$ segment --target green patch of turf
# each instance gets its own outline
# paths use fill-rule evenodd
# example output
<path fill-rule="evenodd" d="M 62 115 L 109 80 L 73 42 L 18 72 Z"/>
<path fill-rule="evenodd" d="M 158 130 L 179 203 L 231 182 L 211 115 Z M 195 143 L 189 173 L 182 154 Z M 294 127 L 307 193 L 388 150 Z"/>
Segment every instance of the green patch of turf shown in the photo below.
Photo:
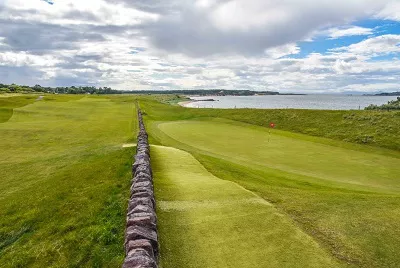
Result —
<path fill-rule="evenodd" d="M 2 123 L 6 122 L 12 117 L 14 108 L 22 107 L 29 104 L 33 103 L 37 97 L 38 96 L 30 95 L 26 95 L 24 96 L 14 96 L 4 97 L 0 98 L 0 123 Z"/>
<path fill-rule="evenodd" d="M 62 96 L 62 101 L 37 101 L 32 105 L 14 109 L 14 115 L 6 122 L 0 125 L 2 136 L 0 143 L 0 178 L 0 262 L 2 267 L 119 267 L 124 258 L 123 242 L 126 208 L 131 176 L 131 160 L 135 148 L 122 148 L 123 144 L 134 139 L 136 126 L 134 102 L 113 102 L 106 98 L 79 98 Z"/>
<path fill-rule="evenodd" d="M 198 150 L 205 151 L 249 165 L 263 166 L 315 178 L 366 187 L 398 192 L 400 188 L 400 181 L 397 176 L 400 172 L 400 159 L 398 158 L 375 154 L 372 148 L 369 152 L 363 151 L 358 151 L 317 142 L 319 140 L 310 141 L 299 139 L 295 136 L 282 135 L 278 132 L 268 130 L 264 128 L 249 128 L 244 126 L 211 121 L 181 121 L 161 124 L 157 127 L 167 135 Z"/>
<path fill-rule="evenodd" d="M 174 267 L 281 267 L 342 267 L 310 237 L 298 229 L 291 220 L 283 216 L 270 204 L 261 198 L 233 183 L 219 179 L 210 174 L 197 160 L 188 153 L 172 148 L 152 146 L 151 151 L 156 193 L 159 230 L 161 246 L 161 264 L 163 268 Z"/>
<path fill-rule="evenodd" d="M 6 122 L 12 117 L 13 113 L 13 109 L 7 108 L 0 108 L 0 123 L 2 123 Z"/>
<path fill-rule="evenodd" d="M 400 196 L 396 194 L 386 194 L 354 190 L 350 187 L 337 188 L 322 181 L 320 183 L 310 182 L 300 176 L 267 169 L 255 169 L 210 156 L 196 154 L 196 158 L 211 172 L 222 179 L 233 181 L 254 192 L 272 203 L 283 213 L 295 220 L 303 230 L 319 241 L 339 259 L 354 264 L 358 267 L 396 267 L 400 260 L 400 256 L 396 250 L 400 245 L 400 240 L 396 238 L 400 236 Z"/>
<path fill-rule="evenodd" d="M 25 106 L 25 105 L 33 103 L 39 97 L 36 95 L 24 95 L 20 96 L 16 96 L 6 97 L 0 98 L 0 107 L 5 108 L 16 108 Z"/>

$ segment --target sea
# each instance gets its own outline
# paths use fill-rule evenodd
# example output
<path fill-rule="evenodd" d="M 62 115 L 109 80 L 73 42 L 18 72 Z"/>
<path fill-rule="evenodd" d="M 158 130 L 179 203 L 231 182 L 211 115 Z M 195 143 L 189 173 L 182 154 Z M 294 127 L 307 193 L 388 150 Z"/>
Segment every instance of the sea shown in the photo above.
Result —
<path fill-rule="evenodd" d="M 385 104 L 389 101 L 394 100 L 398 97 L 394 96 L 374 96 L 352 95 L 324 95 L 276 95 L 254 96 L 213 96 L 191 97 L 195 102 L 185 104 L 186 107 L 199 108 L 245 108 L 268 109 L 305 109 L 328 110 L 359 110 L 363 109 L 371 104 L 380 105 Z M 213 99 L 216 101 L 200 101 L 206 99 Z"/>

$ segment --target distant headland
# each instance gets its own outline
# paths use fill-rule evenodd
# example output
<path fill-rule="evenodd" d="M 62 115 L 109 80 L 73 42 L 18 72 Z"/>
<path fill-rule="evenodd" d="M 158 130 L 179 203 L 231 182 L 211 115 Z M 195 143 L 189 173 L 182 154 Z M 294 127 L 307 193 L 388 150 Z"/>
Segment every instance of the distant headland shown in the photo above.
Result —
<path fill-rule="evenodd" d="M 383 93 L 371 94 L 364 94 L 364 96 L 400 96 L 400 91 L 396 91 L 398 92 Z"/>

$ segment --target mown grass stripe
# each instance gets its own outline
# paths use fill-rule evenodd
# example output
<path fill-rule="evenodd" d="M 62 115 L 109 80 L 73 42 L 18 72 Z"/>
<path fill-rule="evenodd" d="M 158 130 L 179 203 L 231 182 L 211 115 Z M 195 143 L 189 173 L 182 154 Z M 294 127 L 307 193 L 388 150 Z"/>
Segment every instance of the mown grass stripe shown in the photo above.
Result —
<path fill-rule="evenodd" d="M 222 180 L 212 175 L 189 153 L 173 148 L 158 146 L 152 146 L 152 159 L 156 196 L 158 207 L 159 230 L 161 247 L 161 264 L 163 268 L 174 267 L 222 267 L 341 267 L 339 263 L 319 246 L 312 238 L 304 233 L 288 218 L 279 213 L 276 209 L 264 200 L 234 183 Z"/>

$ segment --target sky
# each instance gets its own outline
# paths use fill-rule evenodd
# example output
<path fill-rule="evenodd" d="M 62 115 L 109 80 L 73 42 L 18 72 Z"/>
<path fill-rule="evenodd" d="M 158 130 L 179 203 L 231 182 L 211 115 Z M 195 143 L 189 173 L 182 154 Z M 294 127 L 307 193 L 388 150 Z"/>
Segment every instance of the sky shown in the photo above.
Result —
<path fill-rule="evenodd" d="M 0 0 L 0 83 L 51 86 L 107 86 L 120 90 L 207 89 L 244 89 L 260 91 L 277 91 L 285 93 L 368 93 L 400 91 L 400 0 L 180 0 Z"/>

